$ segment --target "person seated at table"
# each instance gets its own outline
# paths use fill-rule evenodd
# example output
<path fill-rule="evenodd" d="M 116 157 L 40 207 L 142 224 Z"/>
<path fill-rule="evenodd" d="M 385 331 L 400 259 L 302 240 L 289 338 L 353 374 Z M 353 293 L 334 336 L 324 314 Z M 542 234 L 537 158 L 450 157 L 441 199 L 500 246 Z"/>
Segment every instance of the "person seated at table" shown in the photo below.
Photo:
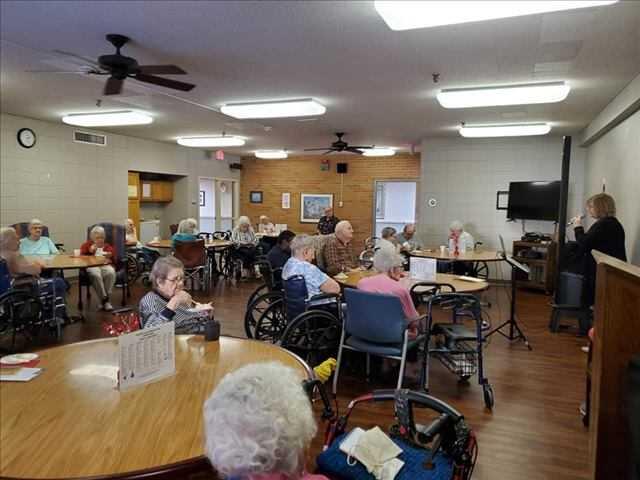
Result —
<path fill-rule="evenodd" d="M 178 228 L 175 234 L 171 238 L 172 243 L 172 247 L 175 247 L 175 241 L 186 242 L 198 240 L 198 224 L 196 219 L 192 218 L 188 218 L 180 221 Z"/>
<path fill-rule="evenodd" d="M 283 281 L 293 276 L 300 275 L 304 277 L 308 295 L 308 298 L 323 293 L 340 293 L 340 286 L 336 281 L 323 272 L 316 266 L 311 263 L 315 257 L 315 251 L 312 238 L 309 235 L 303 234 L 295 237 L 291 243 L 291 257 L 285 264 L 283 268 L 282 275 Z"/>
<path fill-rule="evenodd" d="M 284 266 L 291 256 L 291 250 L 290 245 L 295 236 L 295 233 L 289 230 L 285 230 L 278 235 L 276 243 L 271 249 L 267 255 L 267 259 L 273 270 L 283 268 Z"/>
<path fill-rule="evenodd" d="M 405 276 L 403 267 L 404 259 L 401 255 L 394 251 L 389 249 L 380 249 L 374 254 L 373 261 L 373 267 L 379 273 L 375 275 L 363 278 L 357 284 L 358 289 L 368 292 L 386 294 L 397 296 L 400 300 L 404 314 L 408 322 L 414 321 L 420 316 L 415 307 L 408 287 L 399 281 Z"/>
<path fill-rule="evenodd" d="M 132 219 L 128 218 L 126 222 L 126 246 L 135 246 L 139 248 L 142 246 L 139 240 L 138 240 L 136 228 L 134 223 Z"/>
<path fill-rule="evenodd" d="M 415 250 L 420 250 L 422 247 L 422 245 L 415 235 L 416 231 L 416 226 L 413 222 L 405 225 L 402 232 L 396 236 L 397 241 L 403 251 L 409 252 Z"/>
<path fill-rule="evenodd" d="M 144 246 L 137 237 L 137 233 L 133 219 L 127 219 L 126 224 L 126 245 L 136 253 L 140 255 L 145 265 L 145 270 L 149 269 L 160 255 L 158 250 Z"/>
<path fill-rule="evenodd" d="M 394 227 L 384 227 L 381 232 L 381 237 L 378 241 L 376 246 L 376 250 L 384 249 L 388 250 L 392 252 L 399 252 L 400 247 L 396 240 L 395 236 L 397 232 Z"/>
<path fill-rule="evenodd" d="M 150 280 L 152 284 L 152 291 L 148 292 L 139 302 L 139 311 L 143 328 L 155 327 L 174 320 L 176 333 L 203 333 L 206 320 L 213 317 L 213 307 L 210 303 L 202 304 L 194 302 L 190 294 L 183 289 L 184 275 L 183 262 L 172 256 L 165 256 L 157 259 L 152 268 L 150 275 Z"/>
<path fill-rule="evenodd" d="M 327 480 L 324 476 L 307 474 L 304 470 L 306 457 L 310 443 L 318 431 L 309 398 L 303 388 L 301 374 L 279 362 L 265 362 L 246 365 L 225 375 L 203 406 L 205 454 L 220 477 L 247 480 Z"/>
<path fill-rule="evenodd" d="M 449 246 L 450 254 L 454 253 L 456 244 L 459 252 L 462 253 L 468 251 L 474 250 L 475 244 L 473 236 L 464 230 L 463 223 L 455 219 L 449 226 Z"/>
<path fill-rule="evenodd" d="M 101 307 L 106 311 L 112 311 L 113 307 L 110 301 L 110 297 L 116 278 L 116 272 L 113 266 L 111 265 L 114 252 L 113 246 L 105 242 L 106 237 L 104 228 L 100 226 L 94 226 L 90 232 L 90 239 L 83 243 L 80 248 L 81 255 L 104 256 L 108 262 L 104 265 L 87 268 L 87 273 L 89 277 L 91 285 L 101 301 Z"/>
<path fill-rule="evenodd" d="M 271 236 L 275 235 L 276 231 L 274 224 L 270 221 L 269 217 L 265 215 L 261 215 L 259 219 L 258 229 L 258 233 Z"/>
<path fill-rule="evenodd" d="M 50 238 L 42 235 L 43 225 L 39 219 L 35 218 L 30 221 L 28 226 L 29 236 L 21 239 L 19 249 L 21 254 L 26 255 L 52 255 L 59 254 L 58 249 Z"/>
<path fill-rule="evenodd" d="M 331 276 L 350 270 L 356 269 L 360 266 L 358 260 L 353 251 L 351 243 L 353 236 L 353 229 L 349 221 L 344 220 L 337 223 L 335 230 L 335 234 L 326 241 L 323 253 L 324 257 L 324 263 L 327 273 Z"/>
<path fill-rule="evenodd" d="M 336 227 L 340 220 L 339 218 L 333 215 L 333 207 L 327 207 L 324 211 L 324 215 L 319 219 L 317 227 L 317 232 L 322 235 L 334 234 Z"/>
<path fill-rule="evenodd" d="M 253 230 L 249 217 L 245 216 L 241 216 L 238 220 L 237 225 L 232 232 L 231 240 L 233 241 L 234 254 L 238 256 L 243 263 L 242 277 L 247 278 L 250 274 L 256 255 L 258 241 Z"/>

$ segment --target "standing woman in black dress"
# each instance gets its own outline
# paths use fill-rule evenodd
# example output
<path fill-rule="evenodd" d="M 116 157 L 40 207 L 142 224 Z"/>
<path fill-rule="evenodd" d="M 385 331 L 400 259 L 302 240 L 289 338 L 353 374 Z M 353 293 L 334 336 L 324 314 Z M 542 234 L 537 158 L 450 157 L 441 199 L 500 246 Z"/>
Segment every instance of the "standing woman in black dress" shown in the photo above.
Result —
<path fill-rule="evenodd" d="M 591 253 L 593 249 L 625 261 L 627 260 L 625 246 L 625 235 L 624 228 L 615 216 L 616 212 L 615 202 L 612 196 L 605 193 L 600 193 L 589 198 L 586 203 L 587 213 L 597 221 L 585 233 L 582 223 L 582 216 L 578 215 L 571 220 L 574 227 L 575 237 L 579 247 L 578 255 L 584 258 L 585 276 L 585 290 L 583 298 L 585 305 L 593 305 L 595 298 L 596 263 Z"/>

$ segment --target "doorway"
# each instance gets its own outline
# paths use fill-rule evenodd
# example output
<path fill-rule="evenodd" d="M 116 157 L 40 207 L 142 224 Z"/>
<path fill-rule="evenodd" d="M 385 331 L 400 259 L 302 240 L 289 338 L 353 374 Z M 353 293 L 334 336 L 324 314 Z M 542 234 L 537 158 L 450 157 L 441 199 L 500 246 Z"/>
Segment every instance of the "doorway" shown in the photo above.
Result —
<path fill-rule="evenodd" d="M 416 216 L 417 180 L 376 180 L 374 183 L 374 193 L 373 232 L 376 237 L 381 237 L 382 230 L 386 227 L 394 227 L 400 233 L 407 223 L 415 223 Z"/>
<path fill-rule="evenodd" d="M 204 232 L 211 232 L 232 230 L 237 216 L 239 199 L 239 185 L 237 180 L 208 177 L 199 177 L 199 220 L 200 230 Z"/>

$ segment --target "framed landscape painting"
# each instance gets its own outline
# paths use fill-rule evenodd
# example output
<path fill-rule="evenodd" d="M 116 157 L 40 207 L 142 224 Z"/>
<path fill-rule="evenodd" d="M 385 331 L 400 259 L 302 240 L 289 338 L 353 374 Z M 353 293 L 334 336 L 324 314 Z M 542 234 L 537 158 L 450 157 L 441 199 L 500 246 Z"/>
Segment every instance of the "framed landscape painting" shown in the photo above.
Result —
<path fill-rule="evenodd" d="M 300 210 L 301 214 L 300 222 L 304 223 L 317 223 L 320 218 L 324 215 L 324 210 L 329 207 L 333 206 L 333 194 L 307 194 L 301 193 L 301 206 Z"/>

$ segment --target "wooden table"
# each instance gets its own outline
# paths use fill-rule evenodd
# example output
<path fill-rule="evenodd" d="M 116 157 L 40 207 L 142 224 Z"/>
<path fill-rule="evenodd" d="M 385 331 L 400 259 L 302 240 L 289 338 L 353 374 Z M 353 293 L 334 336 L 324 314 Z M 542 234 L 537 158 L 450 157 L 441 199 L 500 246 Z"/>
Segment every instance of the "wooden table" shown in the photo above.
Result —
<path fill-rule="evenodd" d="M 451 261 L 482 262 L 502 261 L 503 257 L 496 251 L 485 250 L 479 251 L 469 251 L 461 252 L 459 256 L 455 256 L 446 249 L 443 254 L 440 249 L 425 249 L 421 250 L 415 250 L 408 253 L 411 256 L 436 259 L 438 260 Z"/>
<path fill-rule="evenodd" d="M 436 283 L 450 284 L 460 293 L 473 293 L 486 290 L 489 286 L 488 282 L 484 281 L 479 282 L 462 280 L 460 276 L 450 274 L 436 273 Z M 357 288 L 357 284 L 360 279 L 375 275 L 379 272 L 372 270 L 363 271 L 351 272 L 347 273 L 347 279 L 341 279 L 333 277 L 340 284 L 347 287 Z M 399 280 L 409 288 L 414 284 L 420 281 L 409 278 Z"/>
<path fill-rule="evenodd" d="M 37 262 L 43 265 L 44 270 L 84 269 L 96 266 L 100 266 L 107 263 L 107 258 L 100 256 L 87 255 L 77 256 L 63 254 L 57 255 L 28 255 L 24 257 L 31 262 Z"/>
<path fill-rule="evenodd" d="M 65 478 L 117 478 L 162 470 L 175 472 L 175 478 L 185 478 L 187 471 L 210 468 L 204 456 L 202 407 L 205 400 L 225 374 L 249 363 L 278 361 L 293 368 L 302 380 L 311 377 L 311 370 L 303 361 L 291 353 L 274 345 L 251 340 L 223 337 L 217 342 L 205 342 L 201 335 L 177 335 L 175 344 L 176 372 L 174 376 L 122 392 L 116 389 L 117 339 L 104 339 L 78 343 L 41 351 L 39 367 L 46 369 L 39 377 L 27 383 L 1 382 L 0 387 L 0 478 L 58 479 Z"/>
<path fill-rule="evenodd" d="M 231 246 L 234 242 L 227 240 L 211 240 L 209 241 L 205 241 L 205 248 L 223 248 Z M 172 245 L 172 241 L 169 239 L 163 239 L 156 242 L 149 242 L 145 245 L 150 248 L 156 248 L 169 249 L 173 248 Z"/>

